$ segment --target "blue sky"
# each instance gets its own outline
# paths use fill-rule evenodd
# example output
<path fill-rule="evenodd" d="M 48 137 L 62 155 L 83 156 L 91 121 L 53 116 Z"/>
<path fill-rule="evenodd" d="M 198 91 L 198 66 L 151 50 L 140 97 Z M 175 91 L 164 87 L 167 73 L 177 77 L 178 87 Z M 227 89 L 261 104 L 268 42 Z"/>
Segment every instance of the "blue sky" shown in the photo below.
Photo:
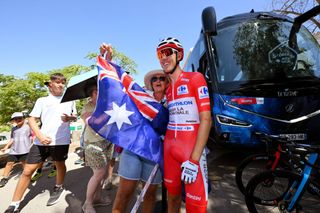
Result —
<path fill-rule="evenodd" d="M 145 73 L 151 70 L 160 68 L 155 51 L 156 46 L 160 40 L 169 36 L 178 38 L 184 46 L 186 52 L 193 46 L 199 35 L 201 27 L 201 11 L 208 6 L 215 6 L 218 20 L 230 15 L 247 12 L 253 8 L 257 11 L 270 10 L 271 0 L 175 0 L 163 0 L 159 1 L 147 0 L 59 0 L 51 1 L 35 0 L 31 1 L 15 0 L 1 0 L 0 5 L 0 24 L 1 28 L 0 39 L 0 73 L 22 77 L 28 72 L 44 72 L 74 64 L 90 65 L 92 62 L 84 58 L 89 52 L 98 52 L 99 45 L 103 42 L 110 43 L 137 63 L 139 74 L 134 76 L 138 83 L 142 84 Z"/>

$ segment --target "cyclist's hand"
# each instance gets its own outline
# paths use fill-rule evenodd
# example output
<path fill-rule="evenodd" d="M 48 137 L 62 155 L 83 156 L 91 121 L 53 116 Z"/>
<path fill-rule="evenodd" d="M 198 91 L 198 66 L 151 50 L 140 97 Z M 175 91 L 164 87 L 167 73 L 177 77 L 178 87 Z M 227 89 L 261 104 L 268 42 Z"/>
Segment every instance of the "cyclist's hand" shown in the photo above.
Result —
<path fill-rule="evenodd" d="M 197 177 L 198 171 L 198 163 L 194 162 L 189 161 L 191 160 L 186 160 L 181 166 L 182 170 L 181 179 L 183 181 L 187 184 L 189 184 L 195 182 Z"/>

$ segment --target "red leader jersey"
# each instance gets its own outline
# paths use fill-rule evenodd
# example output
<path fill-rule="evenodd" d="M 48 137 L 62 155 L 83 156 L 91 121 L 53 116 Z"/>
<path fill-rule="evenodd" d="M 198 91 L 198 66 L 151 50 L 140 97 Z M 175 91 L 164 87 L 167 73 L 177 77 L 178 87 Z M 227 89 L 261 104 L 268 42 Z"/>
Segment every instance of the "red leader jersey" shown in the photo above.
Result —
<path fill-rule="evenodd" d="M 166 95 L 169 112 L 169 122 L 164 141 L 164 180 L 169 193 L 173 194 L 177 194 L 181 193 L 181 165 L 184 161 L 189 160 L 195 145 L 200 123 L 200 112 L 209 111 L 211 110 L 208 90 L 206 82 L 202 74 L 198 72 L 183 72 L 180 75 L 175 83 L 169 85 Z M 185 185 L 186 197 L 186 207 L 190 209 L 190 212 L 205 212 L 207 201 L 207 175 L 206 156 L 204 151 L 199 162 L 199 172 L 195 183 Z M 193 207 L 189 208 L 191 204 Z"/>

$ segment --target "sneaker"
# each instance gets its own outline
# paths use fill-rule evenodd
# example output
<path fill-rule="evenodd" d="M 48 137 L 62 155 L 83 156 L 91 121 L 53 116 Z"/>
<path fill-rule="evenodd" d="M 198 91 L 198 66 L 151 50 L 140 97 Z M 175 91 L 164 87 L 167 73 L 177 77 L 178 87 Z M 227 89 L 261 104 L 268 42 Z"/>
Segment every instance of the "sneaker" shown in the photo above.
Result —
<path fill-rule="evenodd" d="M 49 206 L 53 205 L 57 203 L 64 193 L 64 188 L 62 187 L 57 187 L 55 186 L 52 193 L 51 194 L 49 199 L 47 203 L 47 206 Z"/>
<path fill-rule="evenodd" d="M 84 163 L 83 158 L 82 160 L 81 158 L 77 160 L 73 163 L 75 164 L 78 165 L 76 164 L 81 164 L 82 165 Z"/>
<path fill-rule="evenodd" d="M 51 170 L 52 171 L 48 174 L 48 178 L 55 177 L 57 172 L 56 169 L 55 169 Z"/>
<path fill-rule="evenodd" d="M 19 209 L 15 209 L 15 206 L 9 206 L 5 211 L 4 213 L 19 213 L 20 212 Z"/>
<path fill-rule="evenodd" d="M 0 188 L 5 186 L 7 184 L 8 180 L 8 178 L 2 178 L 0 182 Z"/>
<path fill-rule="evenodd" d="M 37 172 L 36 173 L 31 179 L 32 182 L 35 182 L 36 181 L 43 175 L 41 171 L 41 173 Z"/>

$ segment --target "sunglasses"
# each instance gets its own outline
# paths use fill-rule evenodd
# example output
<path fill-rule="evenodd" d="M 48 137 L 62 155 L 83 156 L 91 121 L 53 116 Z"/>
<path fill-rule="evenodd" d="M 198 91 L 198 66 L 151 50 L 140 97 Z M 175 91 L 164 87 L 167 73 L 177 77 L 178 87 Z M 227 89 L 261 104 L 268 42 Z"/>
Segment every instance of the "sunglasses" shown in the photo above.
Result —
<path fill-rule="evenodd" d="M 24 119 L 21 117 L 17 117 L 12 119 L 15 121 L 20 121 Z"/>
<path fill-rule="evenodd" d="M 162 59 L 164 56 L 167 57 L 171 56 L 172 54 L 176 52 L 177 51 L 171 48 L 167 48 L 165 49 L 164 49 L 157 51 L 158 59 Z"/>
<path fill-rule="evenodd" d="M 164 81 L 167 79 L 163 76 L 159 77 L 152 77 L 151 80 L 152 83 L 159 81 L 157 80 Z"/>

